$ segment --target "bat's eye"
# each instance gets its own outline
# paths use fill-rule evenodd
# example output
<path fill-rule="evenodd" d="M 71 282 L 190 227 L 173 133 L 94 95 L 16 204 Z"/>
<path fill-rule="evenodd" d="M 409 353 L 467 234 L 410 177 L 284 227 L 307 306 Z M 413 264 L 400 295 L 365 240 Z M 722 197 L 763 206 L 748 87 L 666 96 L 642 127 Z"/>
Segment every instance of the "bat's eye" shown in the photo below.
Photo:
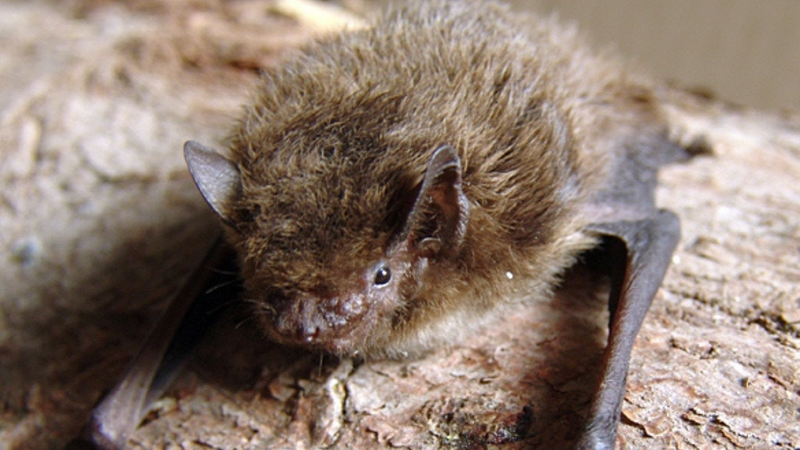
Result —
<path fill-rule="evenodd" d="M 391 281 L 392 274 L 390 268 L 385 263 L 381 263 L 375 270 L 374 285 L 379 286 L 383 286 L 387 284 Z"/>

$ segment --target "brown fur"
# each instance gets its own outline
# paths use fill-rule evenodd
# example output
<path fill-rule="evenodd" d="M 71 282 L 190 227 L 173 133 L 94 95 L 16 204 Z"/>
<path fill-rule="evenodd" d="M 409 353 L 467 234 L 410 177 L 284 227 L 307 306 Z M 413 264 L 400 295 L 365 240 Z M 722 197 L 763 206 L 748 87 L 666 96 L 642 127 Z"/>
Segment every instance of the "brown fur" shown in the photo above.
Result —
<path fill-rule="evenodd" d="M 307 314 L 301 301 L 324 292 L 345 296 L 361 289 L 353 277 L 379 262 L 401 234 L 433 149 L 449 143 L 460 156 L 470 216 L 463 242 L 455 249 L 430 260 L 424 273 L 404 278 L 418 284 L 393 301 L 398 314 L 385 314 L 347 345 L 312 344 L 332 352 L 383 355 L 413 353 L 456 337 L 470 319 L 517 291 L 545 294 L 580 252 L 596 243 L 580 229 L 596 218 L 588 207 L 621 163 L 625 139 L 660 139 L 664 133 L 648 84 L 586 50 L 573 33 L 551 19 L 515 18 L 503 6 L 473 2 L 417 2 L 387 14 L 368 29 L 342 33 L 309 45 L 277 68 L 267 72 L 231 139 L 230 154 L 241 172 L 242 194 L 228 209 L 236 229 L 231 238 L 242 255 L 248 297 L 266 317 L 264 323 L 275 339 L 303 344 L 274 333 L 274 317 L 281 314 Z"/>

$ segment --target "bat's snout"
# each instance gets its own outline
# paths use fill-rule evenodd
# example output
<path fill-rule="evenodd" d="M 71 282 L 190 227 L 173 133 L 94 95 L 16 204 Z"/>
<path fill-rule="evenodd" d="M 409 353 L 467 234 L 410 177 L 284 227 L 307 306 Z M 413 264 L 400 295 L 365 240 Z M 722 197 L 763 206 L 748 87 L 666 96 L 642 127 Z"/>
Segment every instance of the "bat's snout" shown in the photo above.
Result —
<path fill-rule="evenodd" d="M 297 345 L 313 347 L 335 352 L 343 352 L 343 341 L 351 341 L 353 337 L 352 330 L 359 326 L 368 309 L 365 300 L 362 296 L 354 295 L 342 297 L 337 296 L 323 297 L 311 295 L 302 295 L 297 298 L 284 302 L 283 307 L 276 310 L 272 317 L 272 327 L 275 332 L 284 342 Z"/>

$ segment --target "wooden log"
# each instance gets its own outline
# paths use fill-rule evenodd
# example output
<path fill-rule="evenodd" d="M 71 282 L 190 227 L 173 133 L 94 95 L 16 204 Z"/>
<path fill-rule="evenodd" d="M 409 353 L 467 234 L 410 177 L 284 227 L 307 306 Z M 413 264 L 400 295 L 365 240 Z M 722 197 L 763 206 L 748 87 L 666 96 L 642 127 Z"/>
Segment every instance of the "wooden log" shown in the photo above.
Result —
<path fill-rule="evenodd" d="M 216 225 L 188 177 L 179 152 L 185 139 L 221 140 L 260 67 L 275 63 L 278 53 L 310 37 L 311 31 L 255 2 L 164 2 L 144 0 L 127 5 L 98 2 L 0 4 L 2 39 L 0 158 L 0 235 L 4 262 L 0 267 L 0 441 L 10 448 L 58 448 L 76 432 L 101 393 L 112 385 L 163 306 L 213 237 Z M 666 87 L 663 96 L 672 120 L 687 141 L 703 135 L 715 153 L 663 171 L 657 201 L 683 218 L 683 239 L 634 349 L 619 440 L 620 448 L 800 448 L 800 218 L 800 116 L 751 110 Z M 519 299 L 478 328 L 471 339 L 411 361 L 338 360 L 274 346 L 263 340 L 243 311 L 234 311 L 206 338 L 193 362 L 131 440 L 131 448 L 183 447 L 188 448 L 564 448 L 572 440 L 586 408 L 604 343 L 606 318 L 602 281 L 577 268 L 552 299 Z"/>

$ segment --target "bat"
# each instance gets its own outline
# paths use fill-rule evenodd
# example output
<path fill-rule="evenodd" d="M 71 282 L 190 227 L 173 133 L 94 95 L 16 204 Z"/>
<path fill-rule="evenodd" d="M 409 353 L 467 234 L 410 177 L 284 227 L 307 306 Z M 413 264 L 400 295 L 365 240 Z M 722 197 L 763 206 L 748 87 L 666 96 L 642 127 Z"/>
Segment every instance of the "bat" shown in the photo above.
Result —
<path fill-rule="evenodd" d="M 192 308 L 235 293 L 241 284 L 267 337 L 276 342 L 334 354 L 372 358 L 412 357 L 465 336 L 469 323 L 520 290 L 546 297 L 568 269 L 590 251 L 597 252 L 611 280 L 609 336 L 599 384 L 575 449 L 613 449 L 633 343 L 681 236 L 678 217 L 654 204 L 658 168 L 687 159 L 694 153 L 676 141 L 657 99 L 657 84 L 589 51 L 574 31 L 550 19 L 516 17 L 502 4 L 437 0 L 394 8 L 367 28 L 330 35 L 304 47 L 278 67 L 267 70 L 230 135 L 225 153 L 190 140 L 183 149 L 190 173 L 203 197 L 221 220 L 226 234 L 176 301 L 119 386 L 100 405 L 82 436 L 82 443 L 111 449 L 122 445 L 169 378 L 158 371 L 172 336 L 183 337 L 173 326 L 205 286 L 228 284 L 231 291 L 204 293 Z M 227 266 L 223 279 L 207 279 L 219 266 Z"/>

